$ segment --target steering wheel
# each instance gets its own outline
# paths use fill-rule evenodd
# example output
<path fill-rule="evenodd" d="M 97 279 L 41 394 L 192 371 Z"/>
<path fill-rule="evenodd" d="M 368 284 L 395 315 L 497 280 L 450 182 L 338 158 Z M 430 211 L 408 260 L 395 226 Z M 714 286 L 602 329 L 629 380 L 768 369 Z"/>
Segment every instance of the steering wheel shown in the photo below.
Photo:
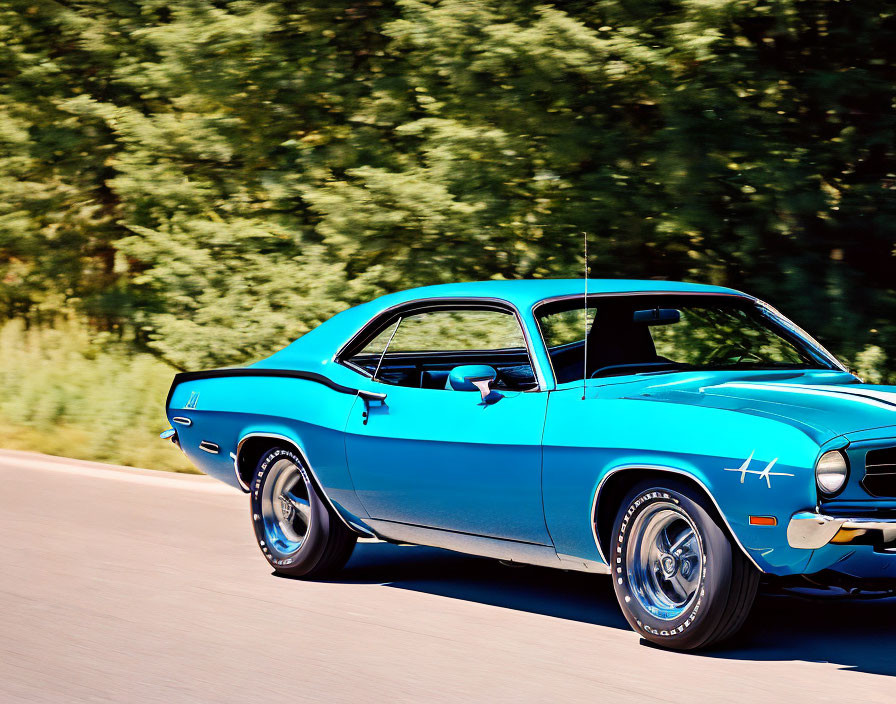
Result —
<path fill-rule="evenodd" d="M 750 359 L 759 362 L 764 361 L 761 357 L 747 348 L 745 348 L 733 343 L 721 345 L 711 352 L 706 358 L 705 362 L 708 363 L 720 358 L 730 360 L 732 364 L 737 364 L 746 359 Z"/>

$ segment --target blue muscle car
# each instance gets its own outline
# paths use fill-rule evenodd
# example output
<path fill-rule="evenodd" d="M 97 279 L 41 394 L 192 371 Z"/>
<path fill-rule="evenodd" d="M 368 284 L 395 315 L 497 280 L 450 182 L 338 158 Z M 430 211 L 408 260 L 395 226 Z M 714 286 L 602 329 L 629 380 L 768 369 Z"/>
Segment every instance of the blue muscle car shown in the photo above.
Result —
<path fill-rule="evenodd" d="M 871 579 L 896 576 L 896 388 L 863 384 L 816 341 L 765 303 L 732 289 L 673 282 L 602 280 L 579 279 L 448 284 L 395 293 L 342 312 L 274 355 L 249 366 L 177 374 L 166 403 L 170 437 L 199 469 L 249 494 L 252 522 L 261 552 L 277 572 L 310 578 L 331 574 L 345 564 L 358 536 L 430 546 L 533 565 L 611 575 L 621 608 L 632 627 L 646 639 L 671 648 L 694 650 L 736 633 L 748 615 L 762 574 Z"/>

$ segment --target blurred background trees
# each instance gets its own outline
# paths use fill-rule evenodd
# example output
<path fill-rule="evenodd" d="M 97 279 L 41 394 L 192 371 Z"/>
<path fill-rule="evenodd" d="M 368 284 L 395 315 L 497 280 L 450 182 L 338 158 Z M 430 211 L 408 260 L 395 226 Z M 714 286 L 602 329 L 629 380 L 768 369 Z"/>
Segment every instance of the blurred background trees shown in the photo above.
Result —
<path fill-rule="evenodd" d="M 582 232 L 589 233 L 593 276 L 687 279 L 733 286 L 764 297 L 819 337 L 841 358 L 886 382 L 896 373 L 896 297 L 893 273 L 896 236 L 896 9 L 876 0 L 589 0 L 548 3 L 491 0 L 239 1 L 0 0 L 0 316 L 32 326 L 57 326 L 62 318 L 88 326 L 93 344 L 122 345 L 126 356 L 148 353 L 179 369 L 242 363 L 266 355 L 348 305 L 390 290 L 452 280 L 582 275 Z"/>

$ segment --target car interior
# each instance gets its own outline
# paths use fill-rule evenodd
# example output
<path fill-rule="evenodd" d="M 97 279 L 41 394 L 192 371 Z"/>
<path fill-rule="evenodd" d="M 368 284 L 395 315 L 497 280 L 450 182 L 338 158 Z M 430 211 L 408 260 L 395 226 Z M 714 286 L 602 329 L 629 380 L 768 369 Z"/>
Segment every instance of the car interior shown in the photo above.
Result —
<path fill-rule="evenodd" d="M 599 325 L 592 325 L 589 333 L 587 355 L 587 372 L 589 376 L 601 370 L 636 364 L 670 362 L 668 358 L 658 355 L 650 331 L 650 325 L 634 318 L 635 310 L 644 304 L 627 301 L 607 301 L 601 304 L 599 311 Z M 582 379 L 583 371 L 584 339 L 548 349 L 558 384 Z"/>
<path fill-rule="evenodd" d="M 495 369 L 497 374 L 493 388 L 514 391 L 525 391 L 535 388 L 536 382 L 526 349 L 510 349 L 506 350 L 482 350 L 416 353 L 410 352 L 386 353 L 375 377 L 382 382 L 399 386 L 430 389 L 446 389 L 449 372 L 458 365 L 485 364 Z M 369 354 L 352 357 L 350 361 L 373 375 L 379 361 L 379 355 Z"/>

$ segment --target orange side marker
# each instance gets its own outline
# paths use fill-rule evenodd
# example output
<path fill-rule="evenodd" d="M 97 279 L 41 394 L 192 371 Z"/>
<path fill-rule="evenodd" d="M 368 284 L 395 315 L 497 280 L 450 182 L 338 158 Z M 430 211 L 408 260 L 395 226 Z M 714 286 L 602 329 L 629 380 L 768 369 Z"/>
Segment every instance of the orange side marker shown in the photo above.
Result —
<path fill-rule="evenodd" d="M 750 515 L 749 518 L 749 525 L 762 526 L 777 526 L 777 520 L 775 516 L 754 516 Z"/>

